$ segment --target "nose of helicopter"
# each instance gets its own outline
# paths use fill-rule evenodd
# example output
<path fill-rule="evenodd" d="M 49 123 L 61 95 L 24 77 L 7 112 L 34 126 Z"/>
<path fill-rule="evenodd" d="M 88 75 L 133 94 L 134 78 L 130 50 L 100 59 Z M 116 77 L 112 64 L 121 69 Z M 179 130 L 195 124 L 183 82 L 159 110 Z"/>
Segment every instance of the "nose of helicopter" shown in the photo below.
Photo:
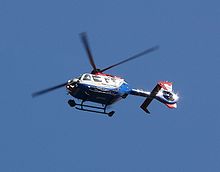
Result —
<path fill-rule="evenodd" d="M 68 80 L 66 87 L 68 90 L 72 91 L 72 90 L 75 86 L 75 85 L 78 81 L 79 80 L 75 78 L 73 79 Z"/>

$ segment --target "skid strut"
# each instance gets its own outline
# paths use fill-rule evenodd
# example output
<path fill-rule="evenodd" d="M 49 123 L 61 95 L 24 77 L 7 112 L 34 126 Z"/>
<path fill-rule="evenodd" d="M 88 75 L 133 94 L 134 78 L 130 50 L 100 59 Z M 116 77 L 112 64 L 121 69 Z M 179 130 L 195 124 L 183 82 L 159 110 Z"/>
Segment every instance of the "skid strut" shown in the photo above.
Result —
<path fill-rule="evenodd" d="M 106 114 L 110 117 L 113 116 L 114 112 L 115 113 L 114 111 L 108 112 L 106 112 L 107 105 L 106 105 L 103 107 L 94 106 L 90 105 L 84 105 L 85 100 L 84 102 L 83 100 L 80 104 L 74 102 L 76 101 L 72 100 L 69 100 L 68 103 L 71 107 L 75 107 L 77 110 L 81 110 L 84 111 L 97 113 L 102 114 Z M 100 110 L 104 110 L 102 111 L 98 111 Z M 98 110 L 96 110 L 97 108 Z"/>

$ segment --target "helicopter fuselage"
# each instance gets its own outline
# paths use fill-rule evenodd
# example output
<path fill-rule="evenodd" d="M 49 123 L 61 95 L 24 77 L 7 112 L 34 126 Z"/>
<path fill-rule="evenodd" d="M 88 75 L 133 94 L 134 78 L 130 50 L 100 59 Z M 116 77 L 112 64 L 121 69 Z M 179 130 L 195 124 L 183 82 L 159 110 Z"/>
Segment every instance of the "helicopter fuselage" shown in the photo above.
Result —
<path fill-rule="evenodd" d="M 105 74 L 101 73 L 95 74 L 85 73 L 79 77 L 72 80 L 69 80 L 67 85 L 66 86 L 68 93 L 72 96 L 80 100 L 93 102 L 105 105 L 110 105 L 118 101 L 123 98 L 124 98 L 130 93 L 131 89 L 130 89 L 128 84 L 124 81 L 124 79 L 118 77 Z"/>

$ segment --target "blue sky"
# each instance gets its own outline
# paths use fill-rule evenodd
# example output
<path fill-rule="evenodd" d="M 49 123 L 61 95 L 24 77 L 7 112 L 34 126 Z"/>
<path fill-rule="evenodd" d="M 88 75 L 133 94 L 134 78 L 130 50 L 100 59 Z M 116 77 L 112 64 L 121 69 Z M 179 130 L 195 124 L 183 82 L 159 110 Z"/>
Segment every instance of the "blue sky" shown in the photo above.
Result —
<path fill-rule="evenodd" d="M 106 1 L 96 0 L 90 1 L 80 0 L 40 0 L 36 1 L 20 0 L 0 0 L 0 75 L 1 79 L 0 92 L 0 171 L 8 172 L 69 171 L 91 171 L 110 172 L 115 171 L 184 172 L 206 171 L 218 172 L 220 168 L 220 139 L 219 94 L 218 87 L 220 83 L 219 77 L 220 51 L 220 2 L 216 0 L 207 1 L 203 0 L 191 0 L 179 1 L 169 0 Z M 112 107 L 117 112 L 111 119 L 105 116 L 77 111 L 68 107 L 67 102 L 70 97 L 66 95 L 65 88 L 32 100 L 31 93 L 38 90 L 64 82 L 69 79 L 82 73 L 91 71 L 87 57 L 79 38 L 79 32 L 87 31 L 96 64 L 101 68 L 109 65 L 154 45 L 160 45 L 160 50 L 147 56 L 107 71 L 108 73 L 123 77 L 132 87 L 151 90 L 158 81 L 163 80 L 173 81 L 175 90 L 179 92 L 181 98 L 177 109 L 171 110 L 157 102 L 153 102 L 149 108 L 152 114 L 148 116 L 138 107 L 145 99 L 131 96 Z"/>

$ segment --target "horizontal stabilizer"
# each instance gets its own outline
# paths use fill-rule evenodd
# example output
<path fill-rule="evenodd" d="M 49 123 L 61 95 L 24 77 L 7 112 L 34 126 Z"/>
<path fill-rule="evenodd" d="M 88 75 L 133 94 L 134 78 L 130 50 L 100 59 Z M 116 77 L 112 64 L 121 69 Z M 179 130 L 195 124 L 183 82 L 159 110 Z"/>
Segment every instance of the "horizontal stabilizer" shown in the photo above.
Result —
<path fill-rule="evenodd" d="M 139 107 L 147 113 L 150 114 L 149 110 L 147 108 L 149 104 L 150 104 L 153 99 L 152 98 L 148 98 L 142 103 L 143 104 Z"/>
<path fill-rule="evenodd" d="M 140 108 L 146 112 L 146 113 L 150 113 L 148 109 L 147 108 L 148 106 L 152 101 L 155 97 L 157 93 L 158 93 L 161 88 L 161 87 L 158 83 L 152 91 L 149 97 L 144 101 L 140 107 Z"/>

